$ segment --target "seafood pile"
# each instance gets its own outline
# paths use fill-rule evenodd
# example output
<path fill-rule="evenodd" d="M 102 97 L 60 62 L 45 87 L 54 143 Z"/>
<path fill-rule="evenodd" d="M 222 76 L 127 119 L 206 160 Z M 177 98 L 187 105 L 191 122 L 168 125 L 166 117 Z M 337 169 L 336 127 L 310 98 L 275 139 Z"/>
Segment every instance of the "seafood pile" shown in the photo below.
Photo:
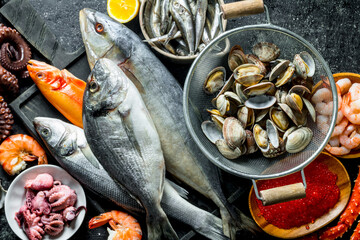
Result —
<path fill-rule="evenodd" d="M 26 168 L 26 162 L 29 162 L 37 160 L 39 164 L 47 164 L 47 158 L 44 150 L 35 139 L 27 135 L 21 134 L 16 134 L 18 135 L 13 135 L 7 138 L 1 143 L 0 148 L 0 163 L 5 171 L 10 175 L 14 175 Z"/>
<path fill-rule="evenodd" d="M 98 216 L 92 218 L 89 222 L 89 229 L 97 228 L 106 224 L 109 223 L 112 229 L 112 230 L 108 228 L 109 235 L 109 239 L 121 239 L 142 240 L 142 233 L 140 225 L 136 219 L 130 215 L 121 211 L 113 210 L 114 211 L 104 213 Z"/>
<path fill-rule="evenodd" d="M 220 18 L 220 6 L 217 0 L 159 0 L 150 0 L 145 2 L 144 22 L 146 31 L 151 39 L 147 42 L 153 42 L 161 49 L 172 54 L 182 56 L 190 56 L 198 53 L 214 38 L 220 33 L 220 24 L 222 24 Z"/>
<path fill-rule="evenodd" d="M 39 240 L 46 234 L 53 236 L 59 235 L 63 231 L 65 223 L 70 223 L 78 214 L 80 210 L 85 208 L 82 206 L 76 209 L 74 206 L 76 204 L 77 198 L 76 192 L 66 185 L 62 185 L 60 181 L 54 180 L 50 174 L 44 173 L 36 176 L 36 178 L 28 180 L 25 184 L 26 194 L 25 203 L 16 214 L 15 219 L 19 225 L 25 232 L 29 239 L 34 240 Z"/>
<path fill-rule="evenodd" d="M 338 109 L 336 125 L 329 141 L 325 148 L 329 152 L 334 155 L 344 155 L 349 154 L 352 149 L 356 150 L 359 149 L 360 143 L 360 133 L 359 131 L 360 119 L 358 102 L 360 90 L 360 83 L 352 83 L 350 79 L 346 78 L 342 78 L 337 81 L 336 84 L 338 96 Z M 326 86 L 328 81 L 324 81 L 315 92 L 311 100 L 317 111 L 317 127 L 326 135 L 329 128 L 333 107 L 333 103 L 330 90 Z"/>
<path fill-rule="evenodd" d="M 226 81 L 226 69 L 222 66 L 217 67 L 210 72 L 204 82 L 204 91 L 208 94 L 217 94 L 212 103 L 216 109 L 207 110 L 211 116 L 211 120 L 204 121 L 201 125 L 203 132 L 212 143 L 216 145 L 220 153 L 228 159 L 236 159 L 242 155 L 254 153 L 259 149 L 266 158 L 273 158 L 286 152 L 295 153 L 302 151 L 311 141 L 313 134 L 311 129 L 306 127 L 308 114 L 315 123 L 316 119 L 315 109 L 310 100 L 313 83 L 312 77 L 315 72 L 315 62 L 309 53 L 303 52 L 295 55 L 293 61 L 278 59 L 281 51 L 274 43 L 260 42 L 252 47 L 253 54 L 245 54 L 240 45 L 233 46 L 228 55 L 228 66 L 232 74 Z"/>

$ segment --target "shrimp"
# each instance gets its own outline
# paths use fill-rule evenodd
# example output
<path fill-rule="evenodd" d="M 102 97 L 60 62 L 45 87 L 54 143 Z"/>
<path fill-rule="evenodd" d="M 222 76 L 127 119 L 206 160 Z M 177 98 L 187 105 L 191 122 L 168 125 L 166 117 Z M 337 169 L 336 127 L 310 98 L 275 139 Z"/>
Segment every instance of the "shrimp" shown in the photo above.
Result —
<path fill-rule="evenodd" d="M 109 235 L 108 239 L 117 240 L 141 240 L 142 236 L 142 231 L 140 225 L 136 219 L 130 215 L 126 213 L 120 211 L 112 210 L 114 211 L 104 213 L 98 216 L 92 218 L 89 222 L 89 229 L 97 228 L 109 222 L 109 223 L 113 230 L 108 229 Z"/>
<path fill-rule="evenodd" d="M 359 146 L 360 144 L 360 134 L 355 130 L 357 130 L 355 125 L 351 124 L 346 129 L 343 134 L 340 135 L 339 139 L 341 144 L 347 148 L 349 149 L 353 149 Z"/>
<path fill-rule="evenodd" d="M 339 147 L 340 145 L 340 143 L 339 136 L 335 136 L 337 137 L 331 137 L 329 141 L 330 146 L 333 147 Z"/>
<path fill-rule="evenodd" d="M 311 101 L 315 104 L 322 102 L 328 103 L 329 102 L 332 100 L 332 95 L 331 91 L 327 88 L 320 88 L 314 93 L 311 99 Z"/>
<path fill-rule="evenodd" d="M 342 78 L 344 79 L 339 79 L 336 83 L 337 87 L 338 85 L 341 91 L 341 95 L 343 95 L 347 93 L 350 88 L 352 84 L 351 80 L 348 78 Z"/>
<path fill-rule="evenodd" d="M 341 109 L 344 115 L 351 123 L 356 124 L 360 124 L 360 84 L 356 83 L 354 83 L 350 88 L 348 92 L 348 93 L 343 96 L 342 107 Z"/>
<path fill-rule="evenodd" d="M 345 146 L 337 147 L 333 147 L 329 144 L 328 143 L 325 147 L 325 148 L 330 154 L 335 155 L 345 155 L 349 153 L 350 153 L 351 149 L 346 148 Z"/>
<path fill-rule="evenodd" d="M 329 116 L 321 115 L 317 115 L 317 120 L 316 118 L 317 125 L 319 129 L 323 134 L 327 134 L 328 130 L 329 130 L 330 124 L 329 122 L 330 120 Z"/>
<path fill-rule="evenodd" d="M 347 126 L 348 126 L 348 122 L 349 122 L 347 118 L 343 118 L 341 122 L 337 125 L 335 127 L 333 132 L 331 136 L 332 137 L 338 136 L 342 134 Z"/>
<path fill-rule="evenodd" d="M 38 164 L 47 164 L 47 158 L 44 149 L 37 143 L 35 139 L 27 135 L 21 134 L 16 134 L 18 135 L 13 135 L 5 139 L 0 146 L 0 163 L 5 171 L 10 175 L 13 175 L 18 173 L 26 167 L 26 162 L 31 161 L 38 160 Z"/>
<path fill-rule="evenodd" d="M 337 116 L 336 124 L 339 124 L 342 120 L 344 116 L 342 111 L 340 110 L 339 109 Z"/>
<path fill-rule="evenodd" d="M 323 102 L 320 102 L 315 105 L 315 111 L 319 114 L 324 115 L 331 116 L 333 111 L 333 101 L 331 101 L 327 103 Z"/>

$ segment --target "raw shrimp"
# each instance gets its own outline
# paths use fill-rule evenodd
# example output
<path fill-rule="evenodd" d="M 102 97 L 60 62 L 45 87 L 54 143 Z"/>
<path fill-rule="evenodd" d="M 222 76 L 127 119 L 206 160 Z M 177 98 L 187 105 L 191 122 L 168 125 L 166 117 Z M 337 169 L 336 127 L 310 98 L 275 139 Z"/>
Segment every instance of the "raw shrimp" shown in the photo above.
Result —
<path fill-rule="evenodd" d="M 342 108 L 341 109 L 344 115 L 351 123 L 356 124 L 360 124 L 360 84 L 356 83 L 354 83 L 350 88 L 348 93 L 343 96 Z"/>
<path fill-rule="evenodd" d="M 116 231 L 109 230 L 109 239 L 116 240 L 141 240 L 142 236 L 142 232 L 139 224 L 135 218 L 126 213 L 120 211 L 112 210 L 114 211 L 104 213 L 91 219 L 89 222 L 89 229 L 97 228 L 109 222 L 110 226 Z"/>
<path fill-rule="evenodd" d="M 341 95 L 343 95 L 347 93 L 350 88 L 352 84 L 350 79 L 348 78 L 342 78 L 344 79 L 339 79 L 336 83 L 337 87 L 338 85 L 341 91 Z"/>
<path fill-rule="evenodd" d="M 337 116 L 336 124 L 339 124 L 342 120 L 344 116 L 341 110 L 339 110 Z"/>
<path fill-rule="evenodd" d="M 328 143 L 325 147 L 326 150 L 330 153 L 334 155 L 344 155 L 350 153 L 351 149 L 349 149 L 343 146 L 339 147 L 333 147 L 329 144 Z"/>
<path fill-rule="evenodd" d="M 320 102 L 315 105 L 315 111 L 319 114 L 324 115 L 331 116 L 333 111 L 333 101 L 331 101 L 327 103 L 323 102 Z"/>
<path fill-rule="evenodd" d="M 337 137 L 331 137 L 329 141 L 329 143 L 331 146 L 332 147 L 339 147 L 340 145 L 340 143 L 339 136 L 335 136 Z"/>
<path fill-rule="evenodd" d="M 329 121 L 330 123 L 330 118 L 329 116 L 321 115 L 317 115 L 317 117 L 316 122 L 319 129 L 323 134 L 327 134 L 329 130 L 330 125 Z"/>
<path fill-rule="evenodd" d="M 347 148 L 349 149 L 353 149 L 359 146 L 360 144 L 360 135 L 357 131 L 356 132 L 357 128 L 355 125 L 351 124 L 346 129 L 344 133 L 340 135 L 339 139 L 341 144 Z"/>
<path fill-rule="evenodd" d="M 348 122 L 349 122 L 347 118 L 343 118 L 341 122 L 337 125 L 335 127 L 333 132 L 331 136 L 332 137 L 338 136 L 342 134 L 347 126 L 348 126 Z"/>
<path fill-rule="evenodd" d="M 332 99 L 332 95 L 331 91 L 327 88 L 320 88 L 314 93 L 311 99 L 311 101 L 315 104 L 322 102 L 329 103 Z"/>
<path fill-rule="evenodd" d="M 47 158 L 43 149 L 35 139 L 27 135 L 21 134 L 16 134 L 18 135 L 13 135 L 5 139 L 0 146 L 0 163 L 5 171 L 9 174 L 12 175 L 19 173 L 21 170 L 25 169 L 26 165 L 25 161 L 31 161 L 38 160 L 38 164 L 47 164 Z"/>

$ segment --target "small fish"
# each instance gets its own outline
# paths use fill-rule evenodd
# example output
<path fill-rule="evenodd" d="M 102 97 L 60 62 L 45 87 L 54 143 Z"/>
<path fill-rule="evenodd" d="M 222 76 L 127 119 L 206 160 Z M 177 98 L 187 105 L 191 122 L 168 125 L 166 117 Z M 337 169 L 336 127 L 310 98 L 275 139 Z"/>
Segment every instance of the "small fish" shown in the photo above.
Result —
<path fill-rule="evenodd" d="M 208 2 L 208 0 L 198 0 L 197 3 L 196 7 L 195 22 L 195 49 L 197 49 L 201 41 L 204 29 L 205 22 L 206 18 L 206 14 Z"/>
<path fill-rule="evenodd" d="M 196 14 L 196 6 L 197 8 L 196 0 L 188 0 L 188 3 L 191 10 L 191 12 L 193 16 L 193 18 Z"/>
<path fill-rule="evenodd" d="M 114 181 L 93 154 L 86 140 L 85 135 L 83 130 L 73 125 L 54 118 L 36 117 L 33 122 L 36 130 L 49 150 L 60 165 L 83 185 L 94 192 L 111 201 L 130 212 L 137 215 L 141 215 L 145 214 L 145 210 L 138 201 L 129 194 L 128 191 Z M 173 218 L 192 227 L 195 231 L 210 239 L 219 240 L 223 240 L 227 239 L 222 233 L 222 226 L 221 219 L 193 205 L 184 199 L 188 193 L 183 189 L 165 179 L 163 196 L 161 200 L 161 205 L 168 216 Z"/>
<path fill-rule="evenodd" d="M 210 35 L 211 39 L 214 39 L 218 34 L 220 30 L 220 23 L 221 25 L 220 19 L 220 15 L 221 9 L 220 11 L 220 6 L 217 2 L 215 5 L 215 11 L 212 25 L 211 26 Z"/>
<path fill-rule="evenodd" d="M 120 68 L 112 61 L 106 58 L 101 58 L 95 64 L 89 76 L 84 96 L 83 118 L 85 135 L 91 149 L 94 154 L 109 174 L 113 178 L 122 185 L 135 197 L 139 200 L 146 210 L 146 218 L 148 239 L 178 239 L 178 238 L 160 204 L 163 193 L 165 170 L 165 164 L 159 136 L 139 92 L 135 86 Z"/>
<path fill-rule="evenodd" d="M 150 17 L 150 25 L 151 27 L 155 37 L 158 37 L 162 35 L 161 32 L 161 5 L 160 1 L 162 0 L 151 0 L 155 2 L 153 5 Z"/>
<path fill-rule="evenodd" d="M 143 40 L 143 42 L 163 42 L 170 41 L 170 40 L 182 37 L 181 32 L 179 31 L 177 31 L 172 37 L 168 34 L 158 37 L 147 40 Z"/>
<path fill-rule="evenodd" d="M 186 0 L 170 0 L 170 11 L 175 21 L 185 40 L 186 41 L 191 55 L 193 55 L 195 51 L 195 34 L 194 30 L 193 16 L 191 12 L 191 10 Z"/>
<path fill-rule="evenodd" d="M 71 122 L 77 126 L 83 128 L 82 117 L 82 112 L 83 94 L 85 89 L 86 83 L 72 75 L 71 73 L 64 69 L 60 71 L 60 70 L 46 63 L 34 60 L 30 60 L 28 63 L 27 68 L 31 77 L 45 98 L 61 113 Z"/>
<path fill-rule="evenodd" d="M 166 170 L 205 196 L 209 198 L 219 207 L 223 223 L 224 234 L 235 239 L 236 230 L 240 229 L 253 233 L 258 229 L 255 223 L 250 219 L 242 214 L 233 206 L 227 202 L 222 190 L 218 170 L 200 151 L 187 129 L 183 112 L 183 91 L 177 81 L 160 61 L 134 32 L 123 25 L 116 22 L 104 14 L 89 9 L 85 9 L 80 12 L 80 21 L 81 31 L 90 67 L 92 68 L 96 60 L 102 57 L 110 58 L 122 69 L 126 69 L 127 74 L 138 88 L 149 111 L 159 134 L 166 163 Z M 104 32 L 96 33 L 95 24 L 101 24 L 104 28 Z"/>
<path fill-rule="evenodd" d="M 210 42 L 211 41 L 207 27 L 204 27 L 203 33 L 202 36 L 202 40 L 204 44 L 205 42 L 205 45 L 208 45 Z"/>
<path fill-rule="evenodd" d="M 168 31 L 169 25 L 170 25 L 172 21 L 172 17 L 170 13 L 169 6 L 170 8 L 170 0 L 162 0 L 161 5 L 161 26 L 160 31 L 161 35 L 163 35 Z"/>

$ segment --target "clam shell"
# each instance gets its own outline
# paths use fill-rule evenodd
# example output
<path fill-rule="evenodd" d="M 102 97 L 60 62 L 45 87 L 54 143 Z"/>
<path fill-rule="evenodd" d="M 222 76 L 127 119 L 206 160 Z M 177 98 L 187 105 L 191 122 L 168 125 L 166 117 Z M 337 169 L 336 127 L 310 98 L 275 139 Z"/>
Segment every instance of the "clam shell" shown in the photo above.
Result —
<path fill-rule="evenodd" d="M 252 132 L 250 130 L 246 130 L 246 142 L 245 140 L 247 150 L 246 153 L 246 154 L 250 154 L 255 152 L 259 149 L 258 148 L 256 144 L 255 139 Z"/>
<path fill-rule="evenodd" d="M 204 88 L 205 93 L 210 94 L 212 94 L 220 90 L 223 86 L 225 82 L 226 72 L 225 68 L 220 66 L 215 68 L 210 72 L 205 80 L 203 88 Z"/>
<path fill-rule="evenodd" d="M 295 130 L 287 136 L 287 138 L 285 146 L 286 151 L 290 153 L 296 153 L 301 151 L 306 148 L 311 141 L 313 134 L 310 128 L 304 127 L 302 127 Z"/>
<path fill-rule="evenodd" d="M 300 125 L 298 120 L 294 113 L 291 109 L 287 104 L 279 103 L 278 104 L 282 110 L 283 111 L 284 111 L 289 118 L 295 123 L 295 125 L 299 126 Z"/>
<path fill-rule="evenodd" d="M 288 60 L 284 60 L 282 61 L 275 66 L 270 73 L 269 78 L 270 81 L 272 81 L 274 80 L 282 73 L 287 69 L 290 63 L 290 61 Z"/>
<path fill-rule="evenodd" d="M 223 130 L 222 129 L 225 119 L 224 117 L 218 115 L 212 114 L 211 117 L 211 119 L 218 128 L 219 130 Z"/>
<path fill-rule="evenodd" d="M 236 45 L 234 45 L 230 51 L 228 57 L 228 65 L 231 71 L 235 71 L 233 70 L 240 65 L 244 64 L 248 62 L 248 60 L 241 47 L 242 46 Z"/>
<path fill-rule="evenodd" d="M 215 142 L 215 144 L 217 147 L 219 151 L 225 158 L 230 159 L 235 159 L 239 157 L 244 154 L 243 153 L 242 150 L 239 148 L 232 149 L 230 148 L 229 147 L 224 139 L 220 139 Z"/>
<path fill-rule="evenodd" d="M 310 101 L 305 98 L 302 98 L 303 101 L 306 107 L 307 108 L 312 120 L 314 121 L 312 122 L 316 122 L 316 112 L 314 107 L 311 103 Z"/>
<path fill-rule="evenodd" d="M 287 83 L 292 77 L 295 71 L 295 68 L 291 66 L 290 66 L 288 67 L 287 67 L 286 71 L 285 71 L 279 75 L 279 76 L 276 83 L 275 84 L 276 87 L 279 87 Z"/>
<path fill-rule="evenodd" d="M 246 138 L 246 134 L 245 130 L 242 126 L 241 122 L 237 119 L 233 117 L 229 117 L 225 119 L 222 130 L 224 138 L 226 142 L 230 148 L 235 149 L 236 147 L 240 147 L 244 142 Z"/>
<path fill-rule="evenodd" d="M 247 54 L 246 56 L 249 63 L 251 63 L 259 67 L 260 69 L 260 74 L 265 76 L 267 74 L 267 70 L 265 65 L 264 64 L 259 58 L 252 54 Z"/>
<path fill-rule="evenodd" d="M 264 95 L 257 95 L 259 96 L 252 97 L 248 99 L 245 103 L 245 106 L 252 109 L 257 110 L 269 108 L 274 105 L 276 101 L 276 97 L 272 96 Z"/>
<path fill-rule="evenodd" d="M 313 77 L 313 76 L 315 72 L 315 62 L 313 58 L 308 52 L 304 51 L 300 53 L 301 58 L 302 58 L 307 65 L 308 67 L 307 77 L 310 78 L 308 77 Z"/>
<path fill-rule="evenodd" d="M 278 58 L 280 54 L 280 50 L 275 44 L 267 42 L 260 42 L 253 46 L 252 51 L 262 62 L 269 62 L 274 60 Z"/>
<path fill-rule="evenodd" d="M 253 128 L 253 133 L 255 141 L 257 145 L 261 151 L 267 151 L 269 147 L 269 143 L 268 136 L 267 132 L 263 129 L 262 128 L 259 124 L 255 124 Z"/>
<path fill-rule="evenodd" d="M 245 104 L 243 103 L 245 102 L 241 100 L 243 99 L 240 99 L 236 93 L 230 91 L 226 91 L 223 95 L 229 100 L 237 105 L 237 106 Z"/>
<path fill-rule="evenodd" d="M 301 113 L 303 108 L 303 104 L 302 97 L 295 93 L 291 93 L 286 96 L 286 104 L 294 110 Z"/>
<path fill-rule="evenodd" d="M 278 108 L 272 107 L 270 110 L 270 118 L 273 122 L 279 131 L 284 132 L 288 129 L 289 125 L 289 120 L 287 116 L 282 110 Z"/>
<path fill-rule="evenodd" d="M 252 109 L 250 109 L 245 106 L 244 106 L 240 108 L 237 113 L 237 116 L 243 127 L 245 128 L 247 127 L 252 128 L 255 122 L 255 117 L 254 110 Z"/>
<path fill-rule="evenodd" d="M 280 138 L 279 139 L 279 146 L 280 147 L 276 148 L 270 143 L 269 145 L 269 149 L 266 151 L 262 152 L 264 157 L 269 158 L 273 158 L 278 156 L 281 155 L 286 152 L 285 149 L 285 145 L 284 141 Z"/>
<path fill-rule="evenodd" d="M 294 126 L 291 127 L 285 132 L 283 136 L 283 140 L 286 141 L 287 138 L 289 134 L 290 134 L 298 128 Z"/>
<path fill-rule="evenodd" d="M 207 120 L 208 121 L 204 121 L 201 125 L 201 128 L 204 134 L 208 139 L 208 140 L 214 144 L 215 144 L 216 141 L 220 139 L 223 139 L 222 132 L 214 122 Z"/>
<path fill-rule="evenodd" d="M 238 66 L 234 71 L 234 75 L 235 81 L 241 84 L 246 87 L 256 84 L 263 78 L 263 75 L 260 74 L 260 68 L 253 64 L 245 64 Z"/>
<path fill-rule="evenodd" d="M 235 91 L 239 98 L 244 102 L 249 98 L 244 94 L 244 93 L 242 89 L 242 85 L 239 83 L 235 82 Z"/>
<path fill-rule="evenodd" d="M 295 85 L 289 90 L 289 94 L 295 93 L 299 95 L 300 96 L 305 96 L 306 98 L 310 97 L 311 93 L 311 91 L 305 86 L 299 85 Z"/>
<path fill-rule="evenodd" d="M 225 83 L 222 88 L 214 99 L 212 99 L 211 103 L 212 103 L 215 108 L 216 106 L 216 102 L 217 98 L 225 92 L 229 90 L 232 86 L 235 80 L 233 76 L 233 73 L 230 77 Z"/>
<path fill-rule="evenodd" d="M 278 89 L 275 94 L 276 99 L 278 103 L 286 103 L 286 99 L 287 93 L 286 91 L 282 89 Z"/>
<path fill-rule="evenodd" d="M 243 90 L 244 94 L 250 97 L 253 96 L 261 95 L 265 94 L 272 89 L 276 88 L 275 87 L 273 83 L 269 82 L 262 82 L 257 84 L 256 84 L 246 88 L 246 89 Z"/>
<path fill-rule="evenodd" d="M 216 103 L 216 107 L 219 111 L 221 115 L 225 115 L 228 110 L 229 112 L 230 108 L 230 103 L 228 99 L 223 95 L 221 95 L 217 98 Z"/>
<path fill-rule="evenodd" d="M 275 125 L 272 121 L 268 119 L 266 122 L 266 130 L 269 140 L 269 141 L 273 146 L 274 148 L 278 148 L 279 146 L 279 135 L 277 129 Z"/>
<path fill-rule="evenodd" d="M 266 116 L 269 111 L 269 108 L 265 108 L 267 109 L 263 109 L 255 111 L 255 117 L 256 115 L 255 121 L 256 123 L 260 121 Z"/>

